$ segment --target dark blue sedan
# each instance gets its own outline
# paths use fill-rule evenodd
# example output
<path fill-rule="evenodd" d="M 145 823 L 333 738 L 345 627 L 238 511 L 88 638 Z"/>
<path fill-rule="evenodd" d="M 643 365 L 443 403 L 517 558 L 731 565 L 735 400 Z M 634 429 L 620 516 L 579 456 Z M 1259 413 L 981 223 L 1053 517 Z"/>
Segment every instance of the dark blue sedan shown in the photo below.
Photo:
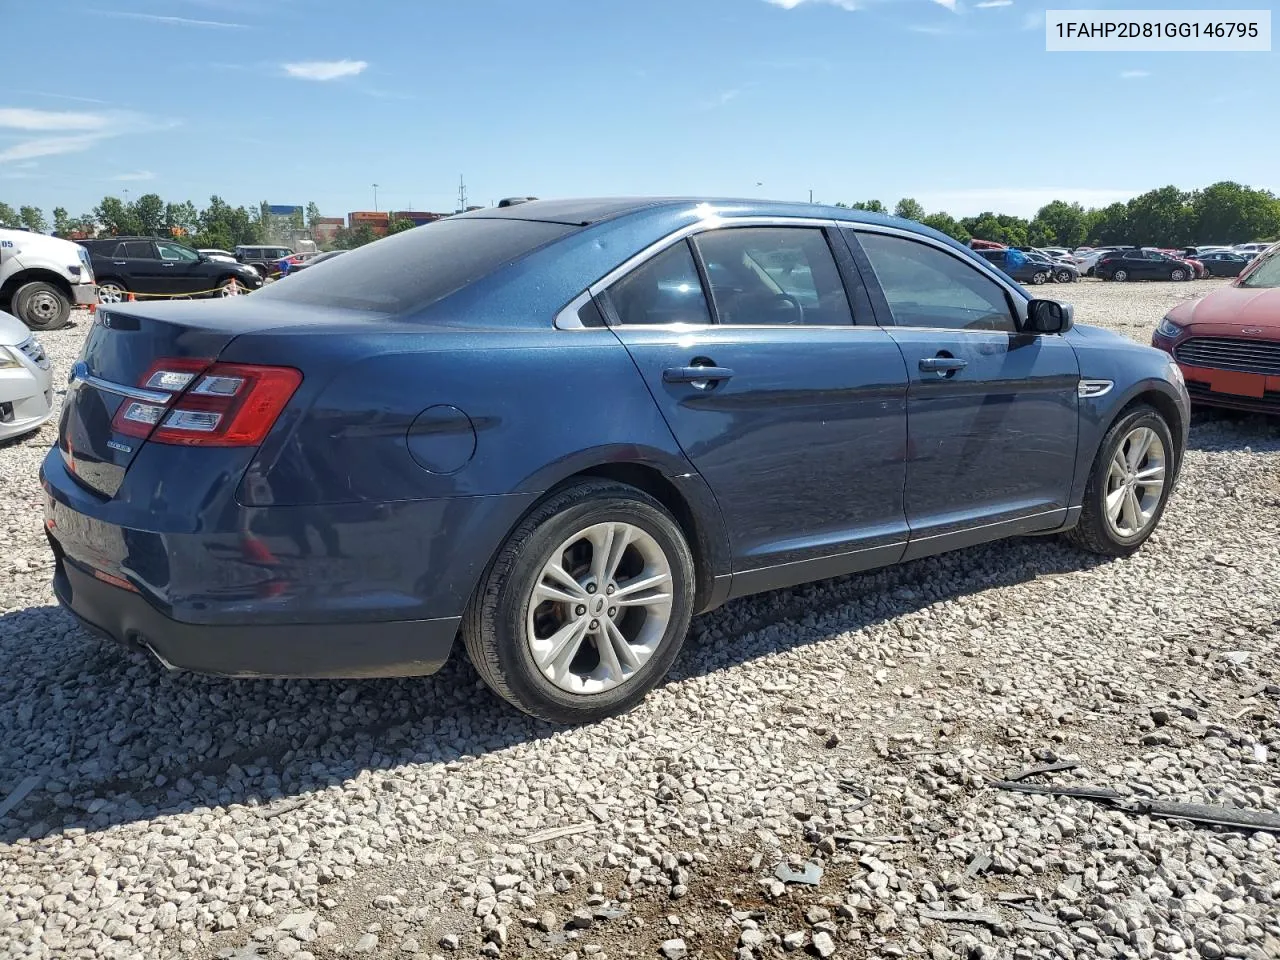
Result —
<path fill-rule="evenodd" d="M 1184 456 L 1190 403 L 1177 368 L 1164 353 L 1073 322 L 1071 307 L 1033 297 L 968 249 L 916 223 L 851 210 L 752 202 L 633 200 L 536 201 L 454 217 L 376 242 L 241 299 L 100 309 L 72 375 L 57 442 L 41 468 L 58 598 L 91 630 L 149 652 L 168 667 L 243 677 L 356 677 L 429 674 L 442 666 L 458 639 L 494 691 L 525 711 L 559 722 L 587 721 L 631 708 L 668 672 L 694 616 L 735 597 L 874 568 L 1010 536 L 1062 532 L 1089 550 L 1118 557 L 1139 548 L 1157 525 Z"/>

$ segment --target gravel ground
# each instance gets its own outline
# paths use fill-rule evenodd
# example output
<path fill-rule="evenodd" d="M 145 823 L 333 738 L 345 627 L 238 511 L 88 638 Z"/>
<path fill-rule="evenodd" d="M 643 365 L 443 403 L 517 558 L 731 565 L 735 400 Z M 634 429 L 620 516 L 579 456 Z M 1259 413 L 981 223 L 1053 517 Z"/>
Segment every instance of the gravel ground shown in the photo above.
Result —
<path fill-rule="evenodd" d="M 804 952 L 822 957 L 1280 958 L 1280 855 L 1275 834 L 1233 832 L 1139 815 L 1088 801 L 1000 792 L 986 781 L 1034 763 L 1077 764 L 1034 781 L 1110 786 L 1132 796 L 1280 809 L 1280 661 L 1280 420 L 1198 413 L 1181 484 L 1154 539 L 1133 559 L 1103 563 L 1049 538 L 1013 541 L 737 602 L 699 620 L 672 679 L 633 714 L 583 729 L 557 730 L 503 708 L 461 660 L 426 681 L 238 682 L 166 674 L 157 664 L 86 637 L 54 603 L 35 472 L 55 430 L 0 447 L 0 810 L 14 788 L 31 790 L 0 818 L 0 957 L 333 957 L 338 956 L 761 957 Z M 1143 339 L 1169 306 L 1214 284 L 1080 284 L 1055 292 L 1077 303 L 1077 317 Z M 73 360 L 87 325 L 41 336 L 61 373 Z M 809 883 L 779 880 L 778 866 L 808 864 Z"/>

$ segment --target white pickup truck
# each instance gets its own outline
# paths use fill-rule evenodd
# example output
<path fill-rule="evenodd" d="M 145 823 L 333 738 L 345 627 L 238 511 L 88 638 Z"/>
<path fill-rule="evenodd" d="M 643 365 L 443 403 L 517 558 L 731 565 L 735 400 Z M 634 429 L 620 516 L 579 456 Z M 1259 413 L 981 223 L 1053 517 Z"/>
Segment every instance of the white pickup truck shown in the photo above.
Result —
<path fill-rule="evenodd" d="M 0 311 L 9 311 L 33 330 L 54 330 L 67 324 L 72 306 L 97 304 L 97 292 L 88 251 L 79 244 L 38 233 L 0 227 Z"/>

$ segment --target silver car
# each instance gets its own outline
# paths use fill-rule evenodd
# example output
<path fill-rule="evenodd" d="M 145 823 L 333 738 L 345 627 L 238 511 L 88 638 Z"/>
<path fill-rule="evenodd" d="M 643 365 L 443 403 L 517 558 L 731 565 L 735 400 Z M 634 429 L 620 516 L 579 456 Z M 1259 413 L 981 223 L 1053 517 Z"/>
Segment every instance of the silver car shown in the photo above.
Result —
<path fill-rule="evenodd" d="M 42 345 L 22 322 L 10 314 L 0 310 L 0 440 L 5 440 L 34 431 L 49 419 L 53 411 L 52 381 L 49 360 Z"/>

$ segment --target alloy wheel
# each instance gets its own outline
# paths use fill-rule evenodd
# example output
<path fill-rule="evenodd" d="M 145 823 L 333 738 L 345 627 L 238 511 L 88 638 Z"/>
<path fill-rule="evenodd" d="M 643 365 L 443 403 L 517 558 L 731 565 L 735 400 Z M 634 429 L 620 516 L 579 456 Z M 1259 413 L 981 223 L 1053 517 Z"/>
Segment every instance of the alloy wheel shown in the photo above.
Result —
<path fill-rule="evenodd" d="M 526 642 L 538 671 L 557 688 L 576 694 L 596 694 L 629 681 L 658 650 L 672 617 L 673 579 L 671 563 L 655 538 L 639 526 L 623 522 L 608 522 L 591 525 L 567 538 L 546 560 L 532 588 L 526 621 Z"/>
<path fill-rule="evenodd" d="M 1048 278 L 1048 274 L 1042 271 L 1040 271 L 1033 274 L 1032 279 L 1032 284 L 1041 285 L 1047 282 Z"/>
<path fill-rule="evenodd" d="M 1113 533 L 1124 539 L 1136 537 L 1146 531 L 1153 521 L 1160 503 L 1167 472 L 1167 458 L 1165 448 L 1158 434 L 1148 427 L 1136 427 L 1117 447 L 1108 470 L 1105 499 L 1105 515 Z"/>
<path fill-rule="evenodd" d="M 114 304 L 119 303 L 125 300 L 125 292 L 123 288 L 111 282 L 98 285 L 98 298 L 100 303 Z"/>
<path fill-rule="evenodd" d="M 1127 271 L 1123 270 L 1117 270 L 1113 275 L 1113 279 L 1117 282 L 1125 282 L 1128 278 Z"/>

